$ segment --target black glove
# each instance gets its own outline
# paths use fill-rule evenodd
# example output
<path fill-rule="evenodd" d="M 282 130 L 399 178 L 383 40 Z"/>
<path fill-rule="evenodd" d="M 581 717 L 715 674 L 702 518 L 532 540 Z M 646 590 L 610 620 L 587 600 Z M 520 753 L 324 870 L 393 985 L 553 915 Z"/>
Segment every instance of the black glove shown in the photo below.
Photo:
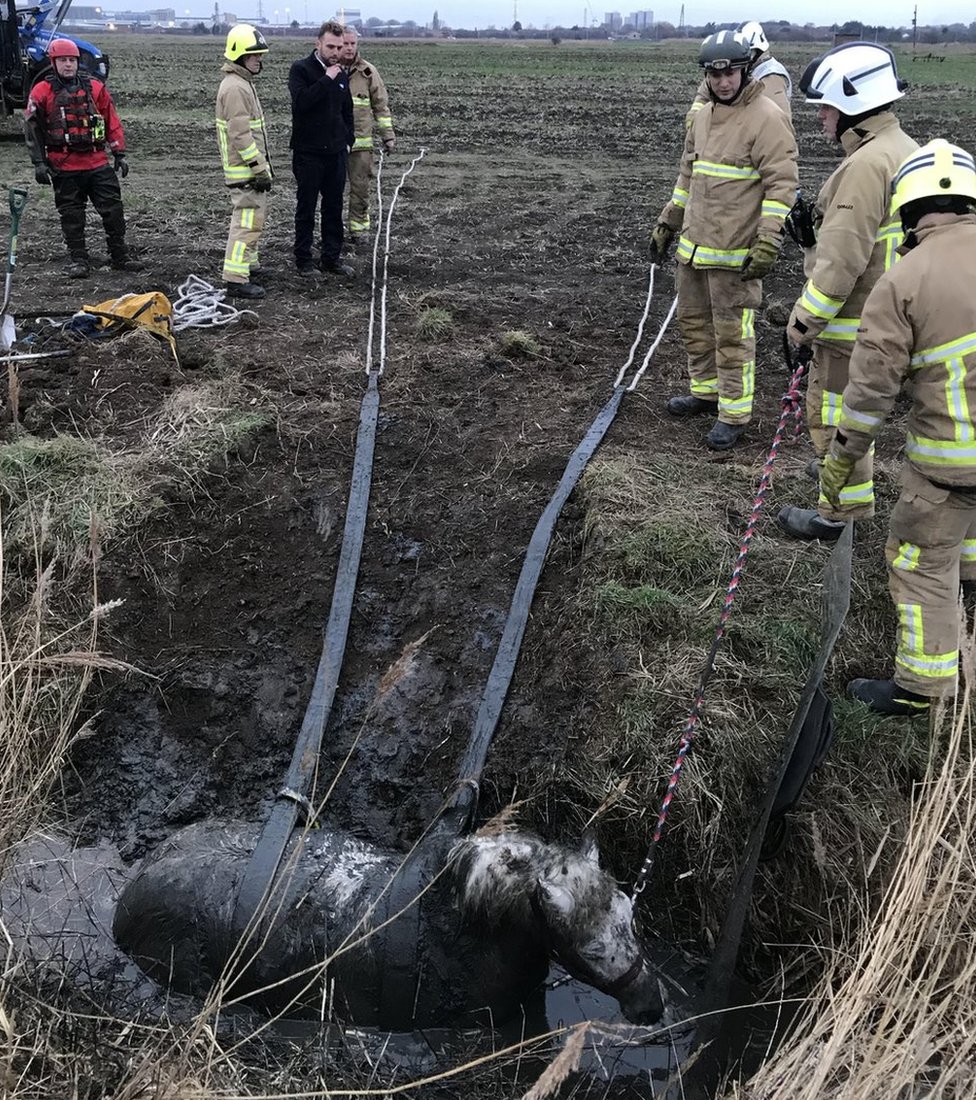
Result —
<path fill-rule="evenodd" d="M 52 185 L 52 176 L 49 166 L 45 163 L 41 163 L 34 166 L 35 179 L 38 184 L 45 185 Z"/>
<path fill-rule="evenodd" d="M 257 192 L 269 192 L 272 188 L 272 178 L 270 174 L 266 169 L 255 173 L 251 182 L 254 190 Z"/>
<path fill-rule="evenodd" d="M 667 256 L 668 250 L 675 235 L 675 230 L 666 223 L 659 221 L 652 230 L 649 254 L 651 263 L 657 265 L 663 264 Z"/>
<path fill-rule="evenodd" d="M 114 155 L 114 169 L 124 180 L 129 172 L 129 165 L 124 153 L 116 152 Z"/>
<path fill-rule="evenodd" d="M 791 357 L 795 366 L 801 364 L 807 364 L 813 359 L 813 348 L 807 344 L 797 344 L 792 339 L 788 340 Z"/>

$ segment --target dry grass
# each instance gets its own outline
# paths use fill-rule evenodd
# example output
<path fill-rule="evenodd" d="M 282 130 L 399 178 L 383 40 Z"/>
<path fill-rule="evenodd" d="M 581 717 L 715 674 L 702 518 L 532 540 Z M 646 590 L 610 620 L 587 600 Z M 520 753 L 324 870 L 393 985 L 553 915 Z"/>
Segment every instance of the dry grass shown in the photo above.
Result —
<path fill-rule="evenodd" d="M 881 907 L 851 941 L 849 957 L 832 958 L 790 1043 L 769 1061 L 738 1094 L 745 1100 L 885 1100 L 926 1096 L 946 1099 L 972 1097 L 976 1070 L 976 870 L 976 758 L 973 741 L 972 685 L 976 682 L 976 642 L 968 638 L 968 682 L 954 712 L 937 725 L 925 779 L 915 789 L 905 842 Z"/>

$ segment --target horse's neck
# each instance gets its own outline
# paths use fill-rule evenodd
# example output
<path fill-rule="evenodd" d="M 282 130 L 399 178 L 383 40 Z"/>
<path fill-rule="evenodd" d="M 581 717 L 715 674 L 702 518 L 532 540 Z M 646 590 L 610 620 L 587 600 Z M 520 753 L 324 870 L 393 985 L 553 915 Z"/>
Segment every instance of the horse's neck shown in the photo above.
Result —
<path fill-rule="evenodd" d="M 458 865 L 458 885 L 464 910 L 491 916 L 512 915 L 524 921 L 532 920 L 531 897 L 545 860 L 545 846 L 540 839 L 531 835 L 514 832 L 505 832 L 492 835 L 469 837 L 458 844 L 453 853 Z"/>

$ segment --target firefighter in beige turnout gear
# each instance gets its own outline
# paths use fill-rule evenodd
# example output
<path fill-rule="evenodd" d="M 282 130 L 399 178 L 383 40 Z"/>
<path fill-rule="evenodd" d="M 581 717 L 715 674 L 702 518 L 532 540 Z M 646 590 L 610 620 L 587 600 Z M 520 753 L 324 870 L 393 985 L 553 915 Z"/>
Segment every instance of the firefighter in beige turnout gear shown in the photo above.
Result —
<path fill-rule="evenodd" d="M 254 84 L 268 47 L 261 33 L 249 24 L 236 24 L 227 35 L 222 71 L 225 75 L 218 89 L 216 104 L 216 128 L 226 187 L 232 189 L 233 207 L 222 274 L 228 291 L 234 297 L 257 299 L 264 298 L 264 288 L 253 282 L 253 276 L 261 274 L 258 243 L 265 224 L 273 175 L 268 153 L 268 145 L 263 110 Z"/>
<path fill-rule="evenodd" d="M 672 397 L 666 406 L 672 415 L 685 416 L 717 411 L 718 416 L 705 441 L 712 450 L 725 450 L 733 446 L 752 416 L 755 367 L 754 316 L 762 297 L 762 277 L 770 271 L 781 248 L 784 220 L 794 200 L 797 184 L 796 146 L 789 120 L 747 75 L 752 53 L 744 37 L 726 30 L 703 40 L 698 63 L 705 69 L 711 98 L 708 108 L 698 111 L 688 132 L 672 200 L 664 207 L 652 232 L 651 263 L 661 263 L 674 236 L 678 234 L 677 257 L 678 318 L 689 359 L 690 395 Z"/>
<path fill-rule="evenodd" d="M 737 32 L 749 42 L 752 56 L 749 72 L 752 79 L 761 82 L 764 93 L 791 118 L 792 81 L 788 71 L 772 54 L 763 27 L 758 22 L 750 21 L 741 25 Z M 707 80 L 702 79 L 690 108 L 686 115 L 686 129 L 690 128 L 695 114 L 710 102 Z"/>
<path fill-rule="evenodd" d="M 395 150 L 396 140 L 386 87 L 376 67 L 358 54 L 358 37 L 355 28 L 345 27 L 343 35 L 342 64 L 349 74 L 349 82 L 353 103 L 355 141 L 348 159 L 348 197 L 347 239 L 355 243 L 358 236 L 370 231 L 370 186 L 373 175 L 374 126 L 378 131 L 385 153 L 391 153 Z"/>
<path fill-rule="evenodd" d="M 832 49 L 809 65 L 800 82 L 808 103 L 818 104 L 821 123 L 828 139 L 841 142 L 847 156 L 822 187 L 815 206 L 816 245 L 806 251 L 805 272 L 808 278 L 788 320 L 787 335 L 795 346 L 813 349 L 806 398 L 806 420 L 818 460 L 826 453 L 840 416 L 840 405 L 864 302 L 878 279 L 894 262 L 903 235 L 899 218 L 889 212 L 891 181 L 900 164 L 918 145 L 904 132 L 890 106 L 905 93 L 889 49 L 876 44 L 850 43 Z M 793 537 L 836 539 L 848 520 L 874 515 L 873 451 L 868 451 L 860 460 L 836 507 L 821 496 L 817 509 L 786 506 L 779 514 L 779 524 Z M 813 463 L 812 472 L 819 474 L 819 463 Z"/>
<path fill-rule="evenodd" d="M 893 182 L 892 213 L 899 213 L 906 235 L 902 260 L 879 279 L 864 305 L 837 428 L 820 476 L 823 494 L 836 505 L 894 405 L 902 383 L 908 378 L 912 386 L 901 494 L 892 513 L 886 551 L 890 589 L 900 622 L 893 680 L 852 680 L 849 692 L 883 714 L 924 713 L 932 699 L 950 694 L 956 683 L 960 626 L 959 587 L 976 582 L 976 294 L 976 163 L 968 152 L 939 139 L 913 152 L 898 169 Z"/>

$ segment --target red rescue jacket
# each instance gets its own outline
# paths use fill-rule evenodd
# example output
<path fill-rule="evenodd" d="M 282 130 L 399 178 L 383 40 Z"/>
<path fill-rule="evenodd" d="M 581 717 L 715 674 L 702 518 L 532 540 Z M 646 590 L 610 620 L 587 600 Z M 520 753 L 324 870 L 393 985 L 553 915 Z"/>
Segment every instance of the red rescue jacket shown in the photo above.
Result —
<path fill-rule="evenodd" d="M 95 170 L 108 164 L 108 151 L 124 152 L 125 146 L 123 129 L 109 92 L 101 81 L 79 72 L 78 79 L 66 85 L 55 73 L 40 81 L 32 89 L 24 115 L 26 128 L 33 139 L 32 158 L 42 148 L 44 158 L 53 169 L 61 171 Z"/>

